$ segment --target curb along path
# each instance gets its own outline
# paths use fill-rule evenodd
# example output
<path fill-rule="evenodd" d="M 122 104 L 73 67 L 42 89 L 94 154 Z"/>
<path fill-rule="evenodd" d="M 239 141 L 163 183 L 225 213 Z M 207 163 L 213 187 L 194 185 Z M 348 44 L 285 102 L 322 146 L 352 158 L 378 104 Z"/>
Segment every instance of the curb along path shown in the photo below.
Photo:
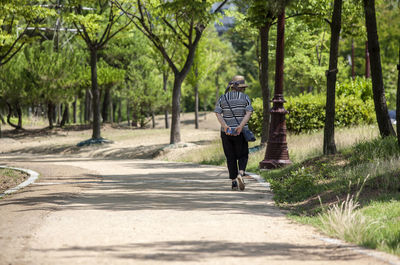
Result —
<path fill-rule="evenodd" d="M 35 182 L 39 176 L 39 173 L 29 169 L 17 168 L 4 166 L 0 166 L 0 168 L 17 170 L 20 171 L 24 172 L 28 174 L 29 174 L 29 178 L 20 184 L 13 188 L 7 190 L 2 193 L 0 193 L 0 198 L 4 197 L 4 196 L 15 192 Z"/>
<path fill-rule="evenodd" d="M 0 217 L 0 247 L 5 250 L 0 256 L 0 264 L 209 264 L 391 264 L 354 251 L 349 247 L 319 240 L 320 235 L 313 228 L 292 223 L 273 203 L 271 193 L 261 184 L 254 180 L 247 180 L 246 191 L 232 193 L 225 169 L 218 167 L 144 160 L 104 160 L 73 158 L 24 156 L 10 160 L 25 167 L 31 167 L 42 174 L 41 170 L 48 170 L 39 181 L 22 192 L 15 194 L 0 201 L 0 208 L 3 213 Z M 28 230 L 24 232 L 14 231 L 14 240 L 6 228 L 16 226 L 29 218 Z"/>

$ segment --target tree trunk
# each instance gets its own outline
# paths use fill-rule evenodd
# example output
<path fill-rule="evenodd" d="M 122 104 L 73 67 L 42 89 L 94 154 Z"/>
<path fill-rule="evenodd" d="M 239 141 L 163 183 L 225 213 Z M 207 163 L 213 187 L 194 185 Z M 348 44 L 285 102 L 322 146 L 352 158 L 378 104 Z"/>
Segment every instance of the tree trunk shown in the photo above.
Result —
<path fill-rule="evenodd" d="M 60 125 L 61 119 L 62 107 L 61 103 L 59 103 L 55 106 L 57 107 L 57 111 L 56 114 L 57 112 L 56 121 L 57 125 Z"/>
<path fill-rule="evenodd" d="M 2 124 L 5 125 L 6 123 L 2 114 L 0 114 L 0 119 Z"/>
<path fill-rule="evenodd" d="M 398 144 L 400 148 L 400 40 L 399 42 L 399 64 L 397 64 L 398 76 L 397 87 L 397 91 L 396 108 L 396 124 L 397 134 Z"/>
<path fill-rule="evenodd" d="M 269 59 L 268 55 L 269 51 L 268 43 L 269 39 L 269 32 L 271 24 L 266 22 L 265 25 L 259 28 L 261 43 L 261 58 L 259 76 L 263 101 L 263 115 L 261 136 L 261 140 L 260 144 L 264 146 L 267 144 L 269 131 L 270 119 L 270 93 L 268 83 L 268 77 Z"/>
<path fill-rule="evenodd" d="M 127 102 L 127 118 L 128 126 L 132 125 L 130 123 L 130 111 L 129 102 Z"/>
<path fill-rule="evenodd" d="M 54 126 L 53 122 L 54 120 L 53 121 L 54 113 L 53 115 L 54 108 L 54 104 L 51 102 L 48 103 L 47 114 L 49 124 L 49 128 L 52 129 Z"/>
<path fill-rule="evenodd" d="M 219 93 L 220 89 L 219 84 L 219 73 L 217 70 L 215 78 L 216 93 L 215 96 L 215 105 L 217 104 L 220 96 Z"/>
<path fill-rule="evenodd" d="M 76 124 L 77 120 L 77 96 L 75 96 L 75 99 L 73 103 L 72 102 L 73 112 L 73 123 Z"/>
<path fill-rule="evenodd" d="M 16 104 L 16 109 L 18 118 L 18 122 L 17 129 L 22 129 L 22 109 L 18 101 Z"/>
<path fill-rule="evenodd" d="M 371 71 L 373 91 L 373 95 L 376 115 L 379 129 L 382 137 L 390 136 L 395 134 L 394 130 L 389 117 L 384 88 L 383 83 L 382 70 L 381 63 L 379 42 L 378 38 L 376 21 L 375 2 L 374 0 L 363 0 L 364 4 L 365 16 L 367 32 L 368 44 L 368 48 L 370 56 Z"/>
<path fill-rule="evenodd" d="M 85 123 L 90 122 L 92 115 L 92 95 L 89 89 L 90 88 L 86 88 L 85 101 Z"/>
<path fill-rule="evenodd" d="M 196 66 L 195 71 L 196 80 L 195 89 L 195 122 L 195 129 L 199 129 L 199 91 L 197 78 L 198 76 L 198 71 Z"/>
<path fill-rule="evenodd" d="M 112 98 L 111 96 L 110 105 L 110 122 L 113 123 L 114 123 L 114 122 L 116 119 L 116 109 L 117 105 L 113 103 L 115 103 Z"/>
<path fill-rule="evenodd" d="M 121 123 L 122 119 L 122 99 L 120 98 L 118 98 L 118 118 L 117 122 L 120 123 Z"/>
<path fill-rule="evenodd" d="M 164 70 L 163 75 L 163 89 L 166 93 L 167 89 L 168 79 L 168 75 Z M 167 109 L 166 109 L 164 114 L 165 116 L 165 128 L 168 129 L 169 129 L 168 111 Z"/>
<path fill-rule="evenodd" d="M 355 51 L 354 44 L 354 40 L 352 37 L 351 48 L 351 58 L 352 66 L 351 64 L 352 74 L 352 79 L 355 80 Z"/>
<path fill-rule="evenodd" d="M 97 139 L 101 138 L 100 125 L 101 127 L 100 114 L 100 92 L 98 87 L 97 78 L 97 52 L 96 48 L 92 48 L 91 51 L 90 66 L 91 64 L 91 73 L 92 93 L 93 99 L 92 103 L 93 109 L 92 107 L 93 115 L 92 136 L 93 139 Z"/>
<path fill-rule="evenodd" d="M 338 73 L 337 66 L 339 45 L 339 41 L 341 26 L 342 4 L 342 0 L 334 0 L 334 8 L 332 16 L 332 21 L 330 25 L 331 29 L 330 55 L 329 62 L 329 69 L 326 73 L 327 79 L 327 90 L 326 103 L 325 122 L 324 133 L 323 152 L 325 155 L 337 153 L 334 136 L 335 107 L 335 90 L 337 71 Z"/>
<path fill-rule="evenodd" d="M 11 126 L 16 129 L 20 129 L 18 127 L 18 125 L 17 125 L 13 123 L 12 124 L 11 118 L 13 110 L 11 104 L 7 103 L 8 109 L 7 119 L 7 123 Z"/>
<path fill-rule="evenodd" d="M 370 60 L 368 48 L 368 41 L 366 41 L 365 44 L 365 76 L 366 78 L 370 78 Z"/>
<path fill-rule="evenodd" d="M 151 114 L 152 116 L 152 128 L 154 129 L 156 125 L 155 120 L 155 114 L 153 110 Z"/>
<path fill-rule="evenodd" d="M 181 141 L 180 130 L 180 103 L 181 91 L 181 87 L 183 80 L 184 79 L 180 73 L 176 73 L 174 77 L 174 82 L 172 98 L 172 118 L 171 127 L 170 140 L 170 144 L 173 144 L 178 143 Z"/>
<path fill-rule="evenodd" d="M 64 104 L 64 109 L 61 122 L 60 123 L 60 127 L 66 126 L 64 125 L 69 122 L 69 104 L 67 103 Z"/>
<path fill-rule="evenodd" d="M 106 87 L 108 88 L 105 88 L 104 99 L 103 98 L 102 114 L 103 122 L 108 122 L 110 121 L 109 117 L 110 113 L 110 88 Z"/>

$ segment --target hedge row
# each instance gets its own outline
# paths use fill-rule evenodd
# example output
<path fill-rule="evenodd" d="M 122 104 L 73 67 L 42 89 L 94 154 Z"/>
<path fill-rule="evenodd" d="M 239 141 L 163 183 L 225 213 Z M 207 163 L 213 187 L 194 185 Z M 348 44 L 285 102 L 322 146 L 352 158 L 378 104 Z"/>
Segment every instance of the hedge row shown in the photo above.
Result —
<path fill-rule="evenodd" d="M 288 97 L 284 108 L 289 112 L 286 117 L 287 130 L 295 133 L 310 132 L 319 130 L 324 127 L 325 115 L 325 108 L 326 96 L 323 94 L 311 95 L 313 94 L 305 94 L 295 97 Z M 354 95 L 343 95 L 336 98 L 336 103 L 335 126 L 342 127 L 364 124 L 372 124 L 375 120 L 375 114 L 373 102 L 370 98 L 364 101 Z M 252 102 L 254 110 L 252 117 L 249 123 L 250 128 L 257 134 L 260 135 L 262 123 L 262 99 L 258 98 Z"/>

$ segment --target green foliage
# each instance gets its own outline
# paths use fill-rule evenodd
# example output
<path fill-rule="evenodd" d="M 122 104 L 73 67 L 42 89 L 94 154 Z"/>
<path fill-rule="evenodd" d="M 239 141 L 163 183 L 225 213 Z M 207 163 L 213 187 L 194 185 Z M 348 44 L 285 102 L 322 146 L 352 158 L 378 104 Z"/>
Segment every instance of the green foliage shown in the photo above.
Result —
<path fill-rule="evenodd" d="M 289 112 L 286 117 L 286 124 L 288 131 L 296 133 L 309 132 L 318 131 L 324 127 L 325 117 L 325 106 L 326 96 L 322 94 L 312 95 L 314 94 L 303 94 L 296 97 L 288 97 L 284 108 Z M 349 96 L 342 95 L 336 98 L 335 119 L 335 126 L 340 127 L 345 127 L 363 124 L 370 124 L 374 122 L 375 118 L 373 101 L 368 98 L 364 101 L 350 94 Z M 252 117 L 249 122 L 249 126 L 255 133 L 259 135 L 262 127 L 262 100 L 258 98 L 252 102 L 254 110 Z"/>
<path fill-rule="evenodd" d="M 0 3 L 0 17 L 1 21 L 0 34 L 0 66 L 8 62 L 16 53 L 20 51 L 24 44 L 32 40 L 28 35 L 27 27 L 38 27 L 42 25 L 42 21 L 47 18 L 56 16 L 55 10 L 49 9 L 38 4 L 46 4 L 51 1 L 45 1 L 11 0 L 2 0 Z"/>
<path fill-rule="evenodd" d="M 373 95 L 372 84 L 371 79 L 367 79 L 363 77 L 359 77 L 357 76 L 354 80 L 350 78 L 345 81 L 341 83 L 337 83 L 336 91 L 336 95 L 345 97 L 352 96 L 362 99 L 365 102 L 373 99 Z"/>
<path fill-rule="evenodd" d="M 252 105 L 254 110 L 252 115 L 248 123 L 250 130 L 258 137 L 262 136 L 261 135 L 262 124 L 263 118 L 263 102 L 261 98 L 257 98 L 252 101 Z"/>
<path fill-rule="evenodd" d="M 290 171 L 288 175 L 278 180 L 270 178 L 269 180 L 271 187 L 274 192 L 274 197 L 277 202 L 288 202 L 288 203 L 301 201 L 313 195 L 318 194 L 319 191 L 318 186 L 311 171 L 303 167 L 292 171 Z"/>
<path fill-rule="evenodd" d="M 45 104 L 50 101 L 54 103 L 58 103 L 71 101 L 76 89 L 80 87 L 84 81 L 80 77 L 82 69 L 80 65 L 81 63 L 81 53 L 78 52 L 72 53 L 67 49 L 62 49 L 56 52 L 53 41 L 46 41 L 38 45 L 35 45 L 25 48 L 24 53 L 27 62 L 24 68 L 24 80 L 29 88 L 35 99 L 42 99 Z"/>

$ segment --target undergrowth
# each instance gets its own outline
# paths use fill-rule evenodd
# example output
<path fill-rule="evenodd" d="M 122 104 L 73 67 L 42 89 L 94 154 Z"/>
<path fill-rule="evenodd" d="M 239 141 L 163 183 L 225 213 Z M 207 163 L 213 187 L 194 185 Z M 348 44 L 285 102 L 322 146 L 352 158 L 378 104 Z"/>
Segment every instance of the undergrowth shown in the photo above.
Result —
<path fill-rule="evenodd" d="M 329 235 L 370 248 L 375 248 L 400 255 L 400 149 L 397 145 L 397 139 L 393 137 L 388 137 L 359 142 L 351 147 L 346 148 L 336 155 L 330 156 L 320 156 L 308 159 L 285 168 L 261 173 L 269 181 L 274 194 L 274 200 L 282 207 L 290 209 L 293 218 L 303 223 L 311 224 L 318 227 Z"/>

